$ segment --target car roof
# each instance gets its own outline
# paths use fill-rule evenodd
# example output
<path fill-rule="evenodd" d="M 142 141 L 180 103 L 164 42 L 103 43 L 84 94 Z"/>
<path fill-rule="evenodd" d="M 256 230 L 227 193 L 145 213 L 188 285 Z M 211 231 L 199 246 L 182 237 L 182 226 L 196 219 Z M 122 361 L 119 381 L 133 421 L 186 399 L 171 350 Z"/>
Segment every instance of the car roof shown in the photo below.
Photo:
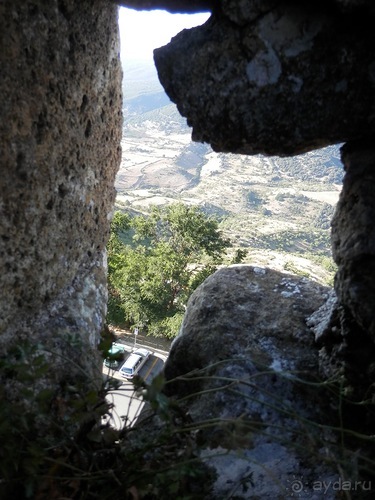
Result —
<path fill-rule="evenodd" d="M 147 351 L 149 350 L 142 348 L 137 349 L 134 353 L 134 354 L 144 356 L 148 356 L 146 355 L 150 354 L 150 351 Z"/>
<path fill-rule="evenodd" d="M 134 353 L 130 355 L 125 362 L 122 367 L 121 370 L 124 368 L 133 368 L 133 367 L 139 360 L 142 356 Z"/>

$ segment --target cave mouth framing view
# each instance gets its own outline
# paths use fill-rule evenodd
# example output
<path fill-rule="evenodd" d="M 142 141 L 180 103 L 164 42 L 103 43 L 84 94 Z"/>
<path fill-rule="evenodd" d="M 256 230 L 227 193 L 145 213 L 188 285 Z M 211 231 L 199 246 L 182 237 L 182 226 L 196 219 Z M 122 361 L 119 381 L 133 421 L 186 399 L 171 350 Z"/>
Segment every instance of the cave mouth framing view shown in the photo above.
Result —
<path fill-rule="evenodd" d="M 338 145 L 287 158 L 216 153 L 206 144 L 191 142 L 191 130 L 168 97 L 159 82 L 153 59 L 153 49 L 169 42 L 170 38 L 186 27 L 203 24 L 209 17 L 209 13 L 194 15 L 171 14 L 164 11 L 148 12 L 120 8 L 119 22 L 122 45 L 121 55 L 123 70 L 123 116 L 122 161 L 116 180 L 116 210 L 144 217 L 153 206 L 162 207 L 177 203 L 198 207 L 209 217 L 217 218 L 220 230 L 232 242 L 226 264 L 237 255 L 243 255 L 242 262 L 267 267 L 313 279 L 322 284 L 332 286 L 336 268 L 331 255 L 330 224 L 342 185 L 343 170 Z M 109 316 L 109 323 L 119 322 L 119 317 Z M 137 323 L 130 326 L 142 329 L 142 322 Z"/>
<path fill-rule="evenodd" d="M 124 58 L 122 162 L 116 180 L 116 210 L 137 217 L 147 217 L 155 206 L 158 210 L 182 203 L 189 207 L 197 207 L 208 217 L 218 221 L 218 228 L 231 243 L 227 258 L 218 268 L 237 261 L 254 266 L 261 275 L 268 268 L 303 279 L 297 284 L 285 278 L 278 278 L 287 288 L 284 296 L 292 295 L 310 279 L 321 285 L 317 294 L 326 300 L 329 294 L 324 286 L 332 287 L 337 268 L 332 258 L 331 243 L 331 222 L 342 186 L 343 168 L 340 156 L 341 143 L 292 157 L 239 155 L 228 153 L 215 153 L 208 144 L 191 141 L 191 130 L 159 83 L 153 63 L 150 58 Z M 173 338 L 179 330 L 182 318 L 180 313 L 179 320 L 172 323 L 172 331 L 156 331 L 156 340 L 146 336 L 136 338 L 147 344 L 169 351 L 169 342 L 159 338 L 164 336 Z M 147 325 L 138 318 L 138 322 L 128 321 L 126 331 L 142 330 L 147 333 Z M 303 484 L 301 475 L 288 482 L 297 489 Z M 322 486 L 320 481 L 310 482 L 309 487 L 321 492 Z M 185 372 L 167 368 L 170 379 Z M 371 484 L 362 482 L 359 487 L 363 491 L 371 489 Z M 273 368 L 279 370 L 283 366 L 281 361 L 274 361 Z M 179 388 L 176 393 L 183 394 L 183 389 Z M 121 327 L 115 333 L 121 336 Z M 334 483 L 329 481 L 328 491 Z M 311 319 L 311 326 L 317 320 Z M 216 464 L 217 470 L 223 470 Z"/>
<path fill-rule="evenodd" d="M 289 497 L 371 499 L 375 485 L 374 433 L 375 333 L 374 194 L 374 6 L 370 0 L 332 0 L 306 6 L 294 1 L 190 0 L 5 0 L 0 7 L 1 122 L 0 283 L 0 498 L 155 499 L 285 498 Z M 120 11 L 120 27 L 124 44 L 132 31 L 136 37 L 129 44 L 134 56 L 120 53 L 118 4 L 155 10 L 148 12 Z M 215 11 L 190 17 L 158 11 L 158 7 L 191 12 L 209 6 Z M 125 29 L 121 24 L 124 14 L 130 24 Z"/>

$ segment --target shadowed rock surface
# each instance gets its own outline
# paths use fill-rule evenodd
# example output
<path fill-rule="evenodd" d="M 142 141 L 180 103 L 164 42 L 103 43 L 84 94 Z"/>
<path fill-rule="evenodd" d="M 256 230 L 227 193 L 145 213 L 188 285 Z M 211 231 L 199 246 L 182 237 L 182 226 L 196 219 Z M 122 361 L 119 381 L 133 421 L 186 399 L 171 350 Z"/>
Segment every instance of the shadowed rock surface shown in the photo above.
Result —
<path fill-rule="evenodd" d="M 0 250 L 1 262 L 0 285 L 0 344 L 2 354 L 26 342 L 34 346 L 54 364 L 54 379 L 44 382 L 55 390 L 52 400 L 69 380 L 85 379 L 89 385 L 99 376 L 99 358 L 96 351 L 104 321 L 107 297 L 106 282 L 106 245 L 109 234 L 109 219 L 115 196 L 114 181 L 120 158 L 121 120 L 121 75 L 116 6 L 102 0 L 86 1 L 55 1 L 47 2 L 5 1 L 0 5 L 0 32 L 2 37 L 0 56 L 1 77 L 0 130 L 1 141 L 0 212 Z M 11 376 L 4 384 L 14 398 L 14 382 Z M 26 362 L 32 364 L 33 358 L 27 355 Z"/>
<path fill-rule="evenodd" d="M 312 6 L 298 5 L 294 2 L 238 2 L 233 0 L 225 2 L 215 9 L 213 15 L 203 26 L 183 31 L 167 45 L 153 51 L 160 80 L 170 98 L 176 103 L 180 112 L 192 127 L 193 140 L 210 143 L 215 151 L 251 154 L 292 155 L 328 145 L 373 135 L 375 123 L 374 118 L 375 61 L 373 57 L 375 38 L 371 23 L 366 16 L 353 18 L 353 14 L 343 14 L 337 9 L 324 7 L 320 4 Z"/>
<path fill-rule="evenodd" d="M 333 255 L 339 267 L 336 291 L 341 301 L 348 309 L 360 327 L 368 333 L 375 344 L 375 318 L 374 314 L 375 294 L 375 283 L 373 279 L 375 272 L 375 231 L 374 227 L 375 213 L 374 199 L 375 187 L 375 149 L 373 143 L 363 143 L 355 144 L 351 143 L 342 149 L 342 157 L 346 174 L 344 178 L 343 187 L 332 224 L 332 243 Z"/>
<path fill-rule="evenodd" d="M 338 400 L 330 401 L 325 392 L 314 384 L 320 381 L 318 348 L 314 344 L 314 336 L 306 324 L 306 318 L 329 298 L 329 289 L 308 280 L 266 269 L 242 265 L 220 270 L 206 280 L 191 296 L 180 333 L 174 342 L 165 369 L 168 392 L 178 399 L 190 395 L 183 404 L 198 427 L 200 422 L 212 422 L 200 432 L 200 438 L 205 449 L 202 456 L 219 471 L 214 498 L 224 498 L 236 484 L 252 471 L 254 484 L 247 493 L 241 492 L 241 498 L 283 498 L 294 479 L 302 477 L 310 498 L 320 498 L 321 492 L 314 492 L 312 486 L 316 478 L 328 481 L 338 479 L 334 453 L 335 436 L 327 427 L 337 410 Z M 325 448 L 325 440 L 331 441 L 332 449 Z M 334 498 L 334 492 L 330 491 L 327 498 Z"/>

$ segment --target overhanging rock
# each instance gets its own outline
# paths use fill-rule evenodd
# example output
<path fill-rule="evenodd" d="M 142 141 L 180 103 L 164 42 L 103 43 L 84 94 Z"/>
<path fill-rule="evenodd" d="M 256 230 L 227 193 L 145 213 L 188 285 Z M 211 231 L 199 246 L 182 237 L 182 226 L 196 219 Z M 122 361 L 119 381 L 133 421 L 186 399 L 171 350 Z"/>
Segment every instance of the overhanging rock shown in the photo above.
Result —
<path fill-rule="evenodd" d="M 343 12 L 342 7 L 349 6 L 348 2 L 331 3 L 331 8 L 283 3 L 270 0 L 260 6 L 259 2 L 241 2 L 228 0 L 215 9 L 213 16 L 202 26 L 181 32 L 167 45 L 154 51 L 155 61 L 161 82 L 170 98 L 176 103 L 180 112 L 193 128 L 193 140 L 210 143 L 215 151 L 250 154 L 293 155 L 330 144 L 366 137 L 374 133 L 375 123 L 375 59 L 374 55 L 375 35 L 370 15 Z"/>

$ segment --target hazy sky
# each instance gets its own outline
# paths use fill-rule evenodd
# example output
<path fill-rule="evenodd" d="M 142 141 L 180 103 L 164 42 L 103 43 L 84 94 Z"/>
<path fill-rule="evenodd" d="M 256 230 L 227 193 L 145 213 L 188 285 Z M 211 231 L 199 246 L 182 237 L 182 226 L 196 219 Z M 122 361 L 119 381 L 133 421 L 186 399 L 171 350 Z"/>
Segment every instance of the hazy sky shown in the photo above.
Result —
<path fill-rule="evenodd" d="M 119 17 L 119 21 L 121 41 L 121 59 L 152 59 L 153 55 L 153 49 L 164 45 L 168 43 L 170 39 L 183 29 L 188 28 L 202 24 L 208 19 L 210 13 L 198 14 L 171 14 L 161 10 L 149 11 L 137 11 L 125 8 L 120 8 Z"/>

